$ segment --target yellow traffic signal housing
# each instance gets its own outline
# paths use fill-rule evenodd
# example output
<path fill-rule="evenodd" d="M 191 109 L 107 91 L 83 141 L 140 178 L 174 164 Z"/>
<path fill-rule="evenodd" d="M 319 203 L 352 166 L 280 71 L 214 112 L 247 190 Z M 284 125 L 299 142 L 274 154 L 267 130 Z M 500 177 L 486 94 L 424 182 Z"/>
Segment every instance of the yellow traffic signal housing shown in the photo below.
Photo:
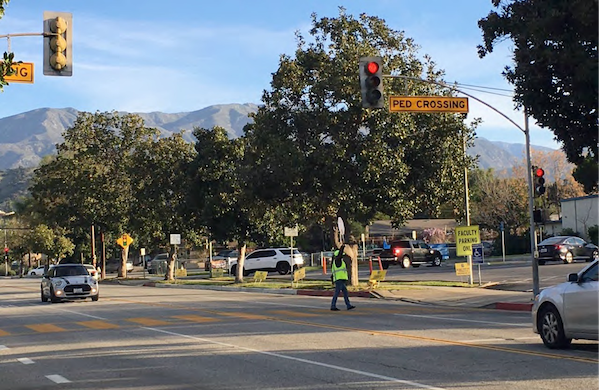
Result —
<path fill-rule="evenodd" d="M 43 71 L 43 75 L 54 76 L 72 76 L 73 61 L 72 54 L 72 14 L 64 12 L 44 11 L 43 18 L 43 30 L 44 34 L 43 45 L 43 58 L 44 62 Z"/>

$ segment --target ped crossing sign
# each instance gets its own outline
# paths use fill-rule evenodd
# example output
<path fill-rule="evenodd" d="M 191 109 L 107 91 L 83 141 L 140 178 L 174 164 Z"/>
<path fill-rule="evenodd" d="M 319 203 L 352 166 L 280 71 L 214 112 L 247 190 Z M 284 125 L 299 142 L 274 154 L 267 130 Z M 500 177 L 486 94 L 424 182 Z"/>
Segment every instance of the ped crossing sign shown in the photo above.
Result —
<path fill-rule="evenodd" d="M 13 75 L 9 75 L 5 76 L 5 80 L 11 83 L 17 82 L 18 83 L 25 83 L 34 84 L 34 63 L 24 62 L 19 63 L 15 63 L 12 65 L 12 69 L 15 73 Z"/>

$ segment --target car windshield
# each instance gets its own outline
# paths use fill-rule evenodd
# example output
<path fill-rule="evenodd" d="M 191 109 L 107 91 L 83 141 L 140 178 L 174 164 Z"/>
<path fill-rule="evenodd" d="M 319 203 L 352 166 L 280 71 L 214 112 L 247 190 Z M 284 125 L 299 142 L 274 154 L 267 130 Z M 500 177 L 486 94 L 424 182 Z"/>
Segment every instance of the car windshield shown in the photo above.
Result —
<path fill-rule="evenodd" d="M 55 275 L 55 276 L 59 277 L 70 276 L 89 276 L 89 274 L 87 270 L 84 266 L 75 266 L 73 267 L 60 267 L 56 268 Z"/>
<path fill-rule="evenodd" d="M 542 241 L 539 245 L 550 245 L 558 243 L 563 241 L 564 237 L 551 237 Z"/>

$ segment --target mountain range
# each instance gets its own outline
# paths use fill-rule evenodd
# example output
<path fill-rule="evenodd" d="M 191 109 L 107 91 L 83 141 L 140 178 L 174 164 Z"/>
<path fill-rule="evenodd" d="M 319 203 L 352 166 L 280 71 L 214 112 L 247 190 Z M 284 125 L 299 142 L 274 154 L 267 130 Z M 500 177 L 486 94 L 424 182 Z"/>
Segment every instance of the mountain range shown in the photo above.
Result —
<path fill-rule="evenodd" d="M 0 119 L 0 171 L 10 169 L 36 167 L 44 156 L 55 153 L 55 145 L 63 141 L 62 133 L 73 124 L 78 114 L 78 110 L 71 108 L 41 108 Z M 232 104 L 212 105 L 196 111 L 175 113 L 152 112 L 148 113 L 135 113 L 145 120 L 145 126 L 159 129 L 165 137 L 185 129 L 184 138 L 191 142 L 195 141 L 191 131 L 194 127 L 211 128 L 215 126 L 222 126 L 232 138 L 242 136 L 244 126 L 252 120 L 247 115 L 257 111 L 257 104 L 248 103 L 246 104 Z M 476 137 L 474 146 L 468 149 L 467 153 L 472 156 L 479 155 L 479 167 L 483 169 L 492 168 L 499 172 L 522 163 L 525 155 L 525 145 L 493 141 Z M 535 150 L 550 151 L 553 149 L 539 146 L 532 146 Z"/>

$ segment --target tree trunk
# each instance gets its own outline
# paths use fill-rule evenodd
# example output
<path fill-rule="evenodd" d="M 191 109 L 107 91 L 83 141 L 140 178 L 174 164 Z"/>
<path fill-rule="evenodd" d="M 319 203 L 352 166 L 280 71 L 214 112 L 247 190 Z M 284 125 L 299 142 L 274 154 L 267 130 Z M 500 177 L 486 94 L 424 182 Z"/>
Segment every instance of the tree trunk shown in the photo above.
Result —
<path fill-rule="evenodd" d="M 164 280 L 170 280 L 168 281 L 174 280 L 174 275 L 177 257 L 176 248 L 175 246 L 170 252 L 169 255 L 169 260 L 167 263 L 167 271 L 166 269 Z"/>
<path fill-rule="evenodd" d="M 239 256 L 237 262 L 237 269 L 235 277 L 235 283 L 243 283 L 243 271 L 245 259 L 246 245 L 245 241 L 244 243 L 240 243 L 238 246 L 238 252 Z"/>
<path fill-rule="evenodd" d="M 350 258 L 350 264 L 347 262 L 346 266 L 349 273 L 350 282 L 352 287 L 358 287 L 359 283 L 358 274 L 358 244 L 354 243 L 346 243 L 344 247 L 344 254 Z M 339 236 L 339 230 L 336 224 L 333 227 L 333 236 L 335 248 L 339 249 L 344 243 L 340 241 Z M 346 237 L 348 234 L 346 231 Z"/>
<path fill-rule="evenodd" d="M 119 277 L 127 278 L 127 268 L 128 250 L 129 246 L 126 246 L 126 247 L 122 249 L 121 256 L 121 265 L 119 269 L 118 276 Z"/>

